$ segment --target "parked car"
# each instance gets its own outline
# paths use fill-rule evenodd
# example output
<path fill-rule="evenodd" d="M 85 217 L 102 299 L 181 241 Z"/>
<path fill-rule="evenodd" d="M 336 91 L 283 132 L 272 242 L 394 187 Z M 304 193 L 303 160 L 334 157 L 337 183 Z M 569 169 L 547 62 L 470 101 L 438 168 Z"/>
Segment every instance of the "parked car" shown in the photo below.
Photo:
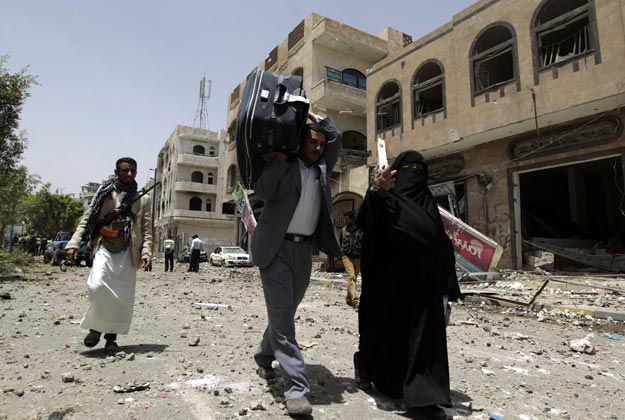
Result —
<path fill-rule="evenodd" d="M 49 242 L 43 254 L 43 263 L 51 263 L 54 265 L 58 265 L 65 257 L 65 247 L 73 235 L 73 232 L 58 232 L 55 236 L 53 241 Z M 79 265 L 84 261 L 87 267 L 92 267 L 92 260 L 91 253 L 87 248 L 86 243 L 82 241 L 76 257 L 76 264 Z"/>
<path fill-rule="evenodd" d="M 189 247 L 187 246 L 186 245 L 178 256 L 177 261 L 180 263 L 188 263 L 190 260 L 190 254 Z M 206 251 L 202 250 L 201 249 L 200 254 L 199 262 L 207 262 L 208 260 L 208 256 Z"/>
<path fill-rule="evenodd" d="M 240 266 L 248 267 L 253 265 L 248 254 L 241 247 L 235 246 L 221 246 L 216 248 L 209 258 L 211 265 L 228 267 L 229 266 L 233 266 L 242 267 Z"/>

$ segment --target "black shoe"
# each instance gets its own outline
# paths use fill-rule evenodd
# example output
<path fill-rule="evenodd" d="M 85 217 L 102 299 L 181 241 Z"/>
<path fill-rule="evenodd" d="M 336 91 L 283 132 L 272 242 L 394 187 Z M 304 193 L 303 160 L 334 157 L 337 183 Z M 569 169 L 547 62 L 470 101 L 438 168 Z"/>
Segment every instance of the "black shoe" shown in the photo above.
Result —
<path fill-rule="evenodd" d="M 267 380 L 271 380 L 275 378 L 276 377 L 276 373 L 274 369 L 270 367 L 269 368 L 265 367 L 259 366 L 256 372 L 263 379 Z"/>
<path fill-rule="evenodd" d="M 90 329 L 88 334 L 84 339 L 84 345 L 89 348 L 94 347 L 99 343 L 101 335 L 101 333 L 97 331 Z"/>
<path fill-rule="evenodd" d="M 413 407 L 407 412 L 411 419 L 416 420 L 443 420 L 447 419 L 446 412 L 441 408 L 435 405 L 419 407 Z"/>

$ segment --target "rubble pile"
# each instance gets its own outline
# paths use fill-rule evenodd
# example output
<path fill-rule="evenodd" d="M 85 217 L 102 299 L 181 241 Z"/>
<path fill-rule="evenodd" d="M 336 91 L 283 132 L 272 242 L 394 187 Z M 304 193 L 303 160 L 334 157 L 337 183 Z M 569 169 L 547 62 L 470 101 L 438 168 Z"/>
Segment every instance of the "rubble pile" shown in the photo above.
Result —
<path fill-rule="evenodd" d="M 202 265 L 199 273 L 186 273 L 186 267 L 177 266 L 175 273 L 163 273 L 156 264 L 152 272 L 139 271 L 134 319 L 130 334 L 117 339 L 124 352 L 107 356 L 102 347 L 87 350 L 82 343 L 85 333 L 78 325 L 87 306 L 86 285 L 88 269 L 73 267 L 63 274 L 57 267 L 39 265 L 23 279 L 15 278 L 0 283 L 0 293 L 9 298 L 0 299 L 0 419 L 62 419 L 109 418 L 148 419 L 285 419 L 281 376 L 268 380 L 258 377 L 252 355 L 267 323 L 260 278 L 256 268 L 232 269 Z M 625 314 L 625 302 L 617 290 L 625 289 L 625 282 L 617 278 L 567 277 L 522 272 L 504 272 L 492 282 L 462 283 L 463 292 L 475 292 L 453 306 L 448 334 L 453 405 L 445 409 L 453 419 L 623 419 L 621 394 L 625 376 L 625 356 L 624 323 L 608 315 Z M 296 317 L 297 337 L 307 363 L 312 389 L 311 401 L 316 419 L 405 419 L 401 402 L 357 389 L 353 376 L 352 356 L 358 345 L 357 311 L 345 304 L 344 274 L 314 270 L 312 283 Z M 535 296 L 549 276 L 553 279 Z M 494 296 L 517 302 L 497 301 Z"/>

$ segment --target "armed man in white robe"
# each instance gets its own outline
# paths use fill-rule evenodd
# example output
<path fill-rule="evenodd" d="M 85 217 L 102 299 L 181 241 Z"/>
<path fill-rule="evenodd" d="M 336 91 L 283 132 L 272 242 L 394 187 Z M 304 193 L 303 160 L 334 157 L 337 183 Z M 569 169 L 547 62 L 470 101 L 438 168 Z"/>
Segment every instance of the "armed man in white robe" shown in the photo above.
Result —
<path fill-rule="evenodd" d="M 72 238 L 65 248 L 67 257 L 73 263 L 82 240 L 86 241 L 95 252 L 92 268 L 87 283 L 90 303 L 81 323 L 81 327 L 90 331 L 84 339 L 85 347 L 95 347 L 103 334 L 105 341 L 105 349 L 108 353 L 115 354 L 121 350 L 116 341 L 118 334 L 128 334 L 133 314 L 136 278 L 136 270 L 148 266 L 152 258 L 152 245 L 151 200 L 146 191 L 138 191 L 135 179 L 137 172 L 137 163 L 133 158 L 123 157 L 116 161 L 115 176 L 101 186 L 96 193 L 89 207 L 84 213 Z"/>

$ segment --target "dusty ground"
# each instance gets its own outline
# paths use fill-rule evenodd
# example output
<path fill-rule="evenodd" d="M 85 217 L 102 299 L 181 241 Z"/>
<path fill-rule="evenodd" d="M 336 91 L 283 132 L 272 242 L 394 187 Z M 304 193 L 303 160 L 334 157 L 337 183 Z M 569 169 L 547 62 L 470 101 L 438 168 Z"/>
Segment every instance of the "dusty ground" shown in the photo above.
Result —
<path fill-rule="evenodd" d="M 40 264 L 30 274 L 0 280 L 0 292 L 9 293 L 11 298 L 0 303 L 0 419 L 226 419 L 243 418 L 288 419 L 283 405 L 280 382 L 269 384 L 256 376 L 252 354 L 264 329 L 266 316 L 257 269 L 221 269 L 202 264 L 200 273 L 162 272 L 162 264 L 156 263 L 152 272 L 139 272 L 134 322 L 130 334 L 119 338 L 126 355 L 108 358 L 101 348 L 90 350 L 81 345 L 85 333 L 77 325 L 87 305 L 85 284 L 88 268 L 72 268 L 64 274 L 56 267 Z M 448 337 L 454 407 L 446 410 L 455 419 L 490 419 L 490 413 L 504 419 L 625 419 L 625 404 L 621 398 L 625 382 L 625 346 L 623 322 L 595 318 L 625 314 L 624 297 L 592 286 L 597 285 L 624 290 L 625 280 L 614 278 L 564 278 L 568 280 L 592 285 L 588 287 L 551 282 L 535 301 L 547 305 L 540 314 L 525 306 L 493 306 L 478 298 L 454 306 Z M 355 388 L 351 358 L 357 346 L 357 313 L 345 305 L 339 275 L 317 272 L 297 315 L 297 335 L 307 363 L 312 386 L 313 417 L 319 419 L 406 419 L 398 402 Z M 545 276 L 519 273 L 506 273 L 497 284 L 464 286 L 468 290 L 499 295 L 527 303 L 543 283 Z M 590 335 L 586 353 L 572 350 L 570 342 Z M 570 308 L 583 308 L 587 314 L 575 314 Z M 197 302 L 217 305 L 195 308 Z"/>

